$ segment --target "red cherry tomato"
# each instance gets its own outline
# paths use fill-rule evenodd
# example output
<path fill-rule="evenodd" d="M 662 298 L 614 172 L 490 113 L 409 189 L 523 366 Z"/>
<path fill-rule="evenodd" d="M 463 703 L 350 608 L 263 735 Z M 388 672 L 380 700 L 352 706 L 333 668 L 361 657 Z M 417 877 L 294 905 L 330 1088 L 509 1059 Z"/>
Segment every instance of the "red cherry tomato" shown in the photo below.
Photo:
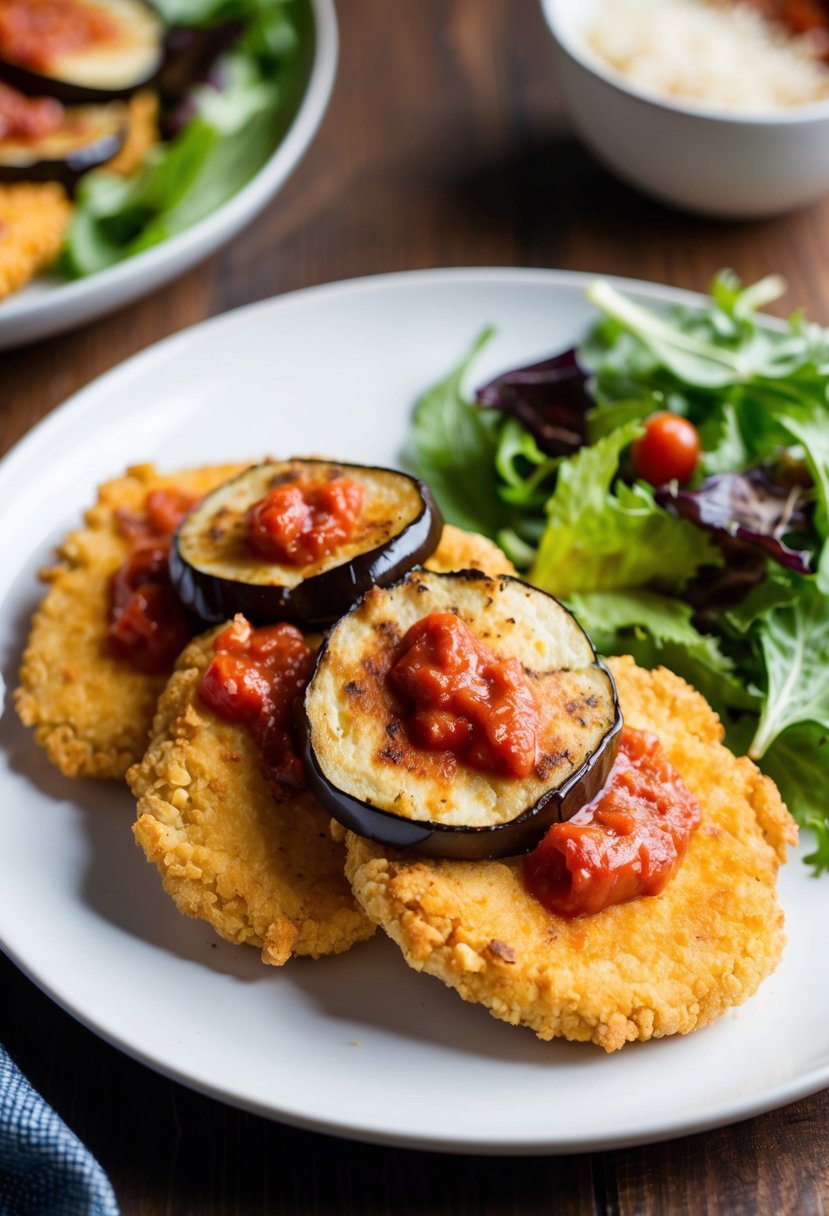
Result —
<path fill-rule="evenodd" d="M 644 435 L 632 444 L 632 459 L 635 474 L 656 487 L 674 479 L 683 483 L 690 479 L 696 469 L 700 450 L 700 442 L 697 430 L 688 420 L 678 415 L 665 411 L 653 415 L 646 422 Z"/>

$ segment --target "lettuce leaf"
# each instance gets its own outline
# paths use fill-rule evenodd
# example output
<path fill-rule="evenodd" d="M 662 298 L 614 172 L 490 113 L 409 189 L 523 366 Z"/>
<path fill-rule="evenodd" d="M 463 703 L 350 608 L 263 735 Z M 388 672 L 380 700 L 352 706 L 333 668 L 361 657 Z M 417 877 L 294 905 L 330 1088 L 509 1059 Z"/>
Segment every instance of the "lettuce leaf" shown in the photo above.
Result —
<path fill-rule="evenodd" d="M 751 690 L 738 675 L 733 659 L 724 652 L 717 638 L 699 632 L 693 623 L 691 607 L 677 598 L 645 590 L 608 591 L 571 595 L 566 602 L 582 625 L 586 628 L 599 652 L 606 655 L 630 654 L 640 666 L 651 668 L 662 665 L 684 678 L 703 693 L 728 726 L 731 711 L 758 711 L 759 695 Z"/>
<path fill-rule="evenodd" d="M 719 560 L 718 552 L 707 536 L 686 521 L 669 514 L 656 503 L 651 489 L 642 483 L 614 485 L 622 454 L 642 430 L 637 424 L 629 422 L 560 464 L 555 489 L 546 506 L 547 522 L 529 578 L 532 583 L 563 598 L 578 592 L 653 586 L 678 592 L 702 564 L 715 565 Z"/>
<path fill-rule="evenodd" d="M 415 408 L 412 436 L 416 471 L 435 493 L 447 521 L 468 530 L 480 531 L 494 539 L 500 528 L 508 526 L 509 518 L 499 496 L 496 463 L 500 433 L 504 420 L 498 413 L 481 410 L 464 396 L 463 383 L 472 362 L 494 333 L 488 329 L 481 333 L 459 365 L 421 397 Z"/>
<path fill-rule="evenodd" d="M 829 734 L 814 723 L 803 723 L 788 729 L 778 736 L 763 758 L 763 769 L 775 781 L 788 808 L 799 824 L 813 834 L 815 845 L 814 850 L 803 859 L 814 867 L 816 874 L 829 871 L 829 819 L 826 814 L 829 803 Z"/>
<path fill-rule="evenodd" d="M 829 600 L 822 595 L 813 581 L 799 579 L 797 583 L 798 595 L 791 603 L 777 604 L 758 617 L 755 627 L 757 642 L 763 659 L 766 676 L 766 693 L 756 730 L 748 750 L 753 759 L 762 758 L 776 738 L 793 726 L 810 723 L 829 733 Z"/>

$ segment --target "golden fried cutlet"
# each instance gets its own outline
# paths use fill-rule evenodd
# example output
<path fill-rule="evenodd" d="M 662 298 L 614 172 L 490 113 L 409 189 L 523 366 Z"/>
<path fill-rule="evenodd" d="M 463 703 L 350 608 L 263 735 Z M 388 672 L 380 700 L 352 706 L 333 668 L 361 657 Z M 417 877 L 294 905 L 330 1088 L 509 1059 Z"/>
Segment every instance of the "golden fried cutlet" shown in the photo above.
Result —
<path fill-rule="evenodd" d="M 207 921 L 227 941 L 257 945 L 266 964 L 281 965 L 293 955 L 319 956 L 343 951 L 374 934 L 374 926 L 357 907 L 344 876 L 344 848 L 328 831 L 329 818 L 308 793 L 279 804 L 274 801 L 250 732 L 242 725 L 222 720 L 199 699 L 201 678 L 213 655 L 213 631 L 188 645 L 159 701 L 150 746 L 143 760 L 128 771 L 128 781 L 139 802 L 133 833 L 149 860 L 158 867 L 165 889 L 183 914 Z"/>
<path fill-rule="evenodd" d="M 60 251 L 72 210 L 72 206 L 63 189 L 57 182 L 23 183 L 0 186 L 0 299 L 20 289 L 42 269 L 54 261 Z"/>
<path fill-rule="evenodd" d="M 23 723 L 35 728 L 35 740 L 45 748 L 50 761 L 70 777 L 122 778 L 128 767 L 143 755 L 158 697 L 168 676 L 146 674 L 109 654 L 105 646 L 109 609 L 109 583 L 112 573 L 129 557 L 130 547 L 116 529 L 116 511 L 121 508 L 141 513 L 148 493 L 155 489 L 175 487 L 201 496 L 239 471 L 239 465 L 205 468 L 162 476 L 150 465 L 141 465 L 101 487 L 97 504 L 86 513 L 84 528 L 69 534 L 58 550 L 59 563 L 40 574 L 48 586 L 47 594 L 34 616 L 14 701 Z"/>
<path fill-rule="evenodd" d="M 448 573 L 464 569 L 476 569 L 492 577 L 502 574 L 516 575 L 516 569 L 498 546 L 482 535 L 466 532 L 448 523 L 444 527 L 438 547 L 424 564 L 426 568 L 441 573 Z"/>
<path fill-rule="evenodd" d="M 668 759 L 703 807 L 703 817 L 678 873 L 661 894 L 609 908 L 595 916 L 566 920 L 546 911 L 523 887 L 520 860 L 469 862 L 427 860 L 394 852 L 349 833 L 347 872 L 360 905 L 399 944 L 408 965 L 442 979 L 468 1001 L 484 1004 L 496 1018 L 531 1027 L 539 1037 L 592 1041 L 611 1052 L 629 1041 L 687 1033 L 712 1021 L 726 1009 L 747 1000 L 777 964 L 784 944 L 782 912 L 777 902 L 774 880 L 788 845 L 796 841 L 796 829 L 773 784 L 746 758 L 737 759 L 722 745 L 720 721 L 700 695 L 668 670 L 645 672 L 627 658 L 611 661 L 626 722 L 659 735 Z"/>

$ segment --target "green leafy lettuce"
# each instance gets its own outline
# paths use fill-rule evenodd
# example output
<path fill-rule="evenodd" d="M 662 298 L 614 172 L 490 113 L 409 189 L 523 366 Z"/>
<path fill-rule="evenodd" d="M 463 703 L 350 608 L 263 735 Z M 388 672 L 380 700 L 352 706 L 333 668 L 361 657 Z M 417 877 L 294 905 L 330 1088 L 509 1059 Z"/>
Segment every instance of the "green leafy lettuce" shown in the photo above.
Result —
<path fill-rule="evenodd" d="M 158 6 L 167 21 L 197 24 L 233 18 L 245 23 L 241 36 L 220 62 L 221 89 L 206 85 L 194 89 L 191 99 L 195 114 L 175 139 L 154 146 L 141 168 L 127 179 L 101 170 L 85 175 L 81 182 L 63 256 L 63 268 L 68 277 L 80 277 L 100 271 L 182 232 L 224 204 L 256 174 L 276 147 L 293 114 L 308 69 L 303 51 L 310 43 L 310 14 L 305 0 L 225 0 L 220 4 L 203 0 L 166 0 Z"/>
<path fill-rule="evenodd" d="M 587 294 L 602 315 L 578 351 L 580 366 L 588 368 L 591 407 L 586 418 L 587 443 L 571 456 L 547 456 L 520 422 L 496 410 L 481 410 L 463 393 L 475 347 L 452 376 L 425 395 L 415 411 L 414 461 L 453 521 L 498 540 L 531 581 L 566 600 L 604 654 L 630 653 L 643 666 L 667 665 L 699 688 L 721 715 L 731 747 L 750 753 L 777 782 L 794 816 L 814 833 L 815 847 L 808 859 L 817 871 L 829 870 L 829 364 L 829 333 L 796 315 L 786 324 L 760 322 L 756 311 L 779 295 L 782 283 L 774 276 L 746 289 L 729 271 L 716 278 L 707 306 L 654 312 L 599 281 Z M 794 483 L 807 485 L 815 575 L 803 577 L 755 553 L 755 588 L 737 604 L 722 603 L 704 616 L 704 633 L 694 606 L 721 575 L 726 583 L 731 555 L 691 523 L 662 509 L 649 486 L 632 476 L 628 451 L 646 417 L 665 408 L 691 419 L 699 432 L 703 450 L 692 487 L 711 474 L 775 467 L 787 470 Z"/>

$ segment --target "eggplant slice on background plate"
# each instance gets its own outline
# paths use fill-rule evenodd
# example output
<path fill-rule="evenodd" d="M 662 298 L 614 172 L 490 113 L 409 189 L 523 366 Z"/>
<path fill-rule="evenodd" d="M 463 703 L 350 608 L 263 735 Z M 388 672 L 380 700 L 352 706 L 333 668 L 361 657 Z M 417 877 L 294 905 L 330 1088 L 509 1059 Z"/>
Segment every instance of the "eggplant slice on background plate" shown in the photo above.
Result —
<path fill-rule="evenodd" d="M 12 138 L 0 139 L 0 183 L 59 181 L 71 194 L 83 174 L 111 160 L 122 148 L 128 134 L 129 118 L 127 106 L 120 101 L 106 104 L 70 107 L 64 110 L 57 125 L 37 138 L 19 140 Z"/>
<path fill-rule="evenodd" d="M 24 93 L 37 96 L 48 95 L 68 105 L 95 103 L 126 99 L 153 80 L 162 67 L 165 50 L 165 32 L 163 24 L 150 5 L 141 0 L 70 0 L 77 32 L 75 44 L 50 50 L 47 40 L 40 40 L 31 28 L 7 34 L 0 24 L 0 79 Z"/>

